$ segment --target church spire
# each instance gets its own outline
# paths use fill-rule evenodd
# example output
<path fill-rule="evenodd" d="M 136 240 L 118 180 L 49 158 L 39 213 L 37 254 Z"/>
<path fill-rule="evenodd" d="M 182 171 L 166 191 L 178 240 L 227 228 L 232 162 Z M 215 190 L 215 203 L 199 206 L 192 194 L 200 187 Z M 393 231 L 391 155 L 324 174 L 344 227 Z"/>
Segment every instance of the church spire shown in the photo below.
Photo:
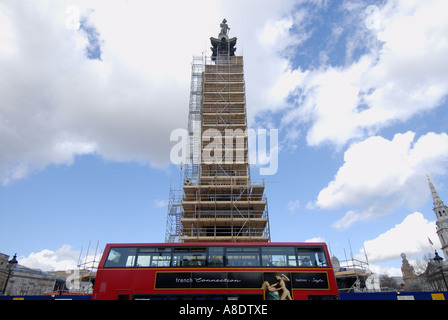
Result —
<path fill-rule="evenodd" d="M 434 208 L 442 207 L 445 206 L 443 202 L 440 198 L 436 190 L 429 177 L 428 175 L 427 177 L 429 184 L 430 190 L 432 195 Z"/>
<path fill-rule="evenodd" d="M 429 186 L 432 194 L 434 207 L 433 210 L 435 214 L 437 219 L 436 224 L 436 232 L 440 240 L 442 246 L 442 250 L 446 259 L 448 260 L 448 207 L 443 203 L 430 179 L 428 178 Z"/>

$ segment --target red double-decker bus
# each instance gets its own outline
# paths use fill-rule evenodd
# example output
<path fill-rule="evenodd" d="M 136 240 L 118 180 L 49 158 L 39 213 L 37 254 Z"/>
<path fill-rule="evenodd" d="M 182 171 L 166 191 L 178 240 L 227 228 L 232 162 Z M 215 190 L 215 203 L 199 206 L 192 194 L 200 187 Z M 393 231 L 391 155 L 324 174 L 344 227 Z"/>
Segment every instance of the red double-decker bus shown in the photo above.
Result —
<path fill-rule="evenodd" d="M 295 300 L 318 299 L 338 299 L 338 291 L 326 243 L 164 243 L 162 244 L 107 244 L 98 268 L 92 299 L 97 300 L 136 299 L 163 300 Z"/>

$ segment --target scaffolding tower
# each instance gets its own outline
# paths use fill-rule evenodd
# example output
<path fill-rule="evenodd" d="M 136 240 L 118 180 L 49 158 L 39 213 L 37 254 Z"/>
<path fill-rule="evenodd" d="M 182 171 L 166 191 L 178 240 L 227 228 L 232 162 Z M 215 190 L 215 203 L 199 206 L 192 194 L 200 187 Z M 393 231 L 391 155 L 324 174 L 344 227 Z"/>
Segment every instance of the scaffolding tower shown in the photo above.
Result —
<path fill-rule="evenodd" d="M 228 28 L 224 20 L 218 38 L 211 38 L 213 53 L 211 57 L 202 56 L 193 58 L 190 97 L 188 129 L 189 154 L 183 168 L 183 182 L 182 189 L 171 189 L 170 193 L 165 242 L 270 242 L 269 221 L 267 199 L 264 194 L 265 184 L 251 182 L 248 154 L 248 140 L 243 56 L 234 56 L 236 39 L 227 37 Z"/>

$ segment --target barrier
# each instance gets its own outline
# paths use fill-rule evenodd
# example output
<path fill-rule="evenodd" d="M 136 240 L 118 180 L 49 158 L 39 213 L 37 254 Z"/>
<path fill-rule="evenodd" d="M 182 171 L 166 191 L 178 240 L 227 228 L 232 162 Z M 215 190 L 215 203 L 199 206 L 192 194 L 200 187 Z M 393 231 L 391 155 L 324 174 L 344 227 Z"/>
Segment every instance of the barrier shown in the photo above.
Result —
<path fill-rule="evenodd" d="M 442 292 L 371 292 L 349 293 L 340 293 L 340 300 L 448 300 L 448 294 L 447 290 Z"/>
<path fill-rule="evenodd" d="M 23 295 L 19 296 L 0 296 L 0 301 L 3 300 L 10 300 L 8 301 L 15 300 L 24 300 L 28 301 L 33 300 L 82 300 L 91 300 L 91 295 L 27 295 Z"/>

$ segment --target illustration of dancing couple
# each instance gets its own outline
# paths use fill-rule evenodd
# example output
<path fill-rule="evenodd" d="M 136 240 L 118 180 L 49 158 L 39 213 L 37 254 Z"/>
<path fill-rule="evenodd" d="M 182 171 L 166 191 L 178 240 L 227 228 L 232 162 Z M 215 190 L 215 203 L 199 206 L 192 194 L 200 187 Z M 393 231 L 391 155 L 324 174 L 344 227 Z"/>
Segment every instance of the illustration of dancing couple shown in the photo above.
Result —
<path fill-rule="evenodd" d="M 276 274 L 274 278 L 278 281 L 277 282 L 271 285 L 268 281 L 264 281 L 262 287 L 262 288 L 265 292 L 265 300 L 292 300 L 291 294 L 290 290 L 286 287 L 285 281 L 290 282 L 290 279 L 284 274 L 278 275 L 280 274 Z M 281 290 L 281 294 L 280 296 L 280 292 Z"/>

